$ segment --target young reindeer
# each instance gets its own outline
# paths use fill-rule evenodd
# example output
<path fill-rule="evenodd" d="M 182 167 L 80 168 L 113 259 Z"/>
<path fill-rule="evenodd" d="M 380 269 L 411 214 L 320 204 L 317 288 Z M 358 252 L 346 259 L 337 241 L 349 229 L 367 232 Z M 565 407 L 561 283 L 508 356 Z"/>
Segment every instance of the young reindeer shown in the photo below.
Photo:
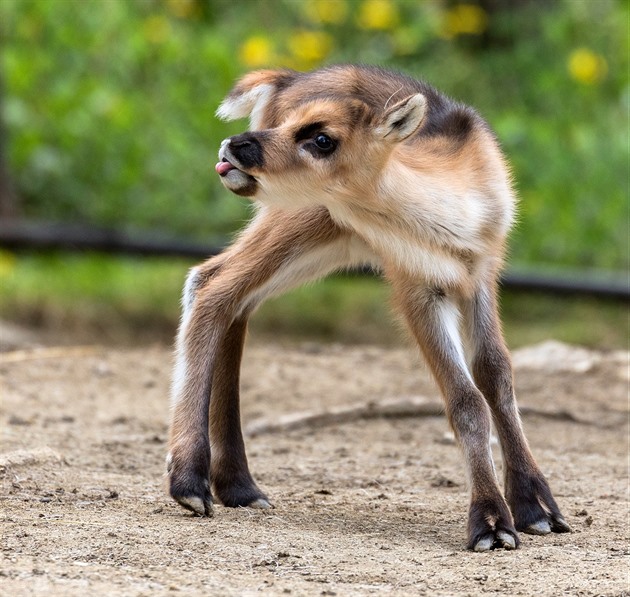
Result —
<path fill-rule="evenodd" d="M 212 516 L 212 491 L 225 506 L 272 507 L 249 473 L 241 429 L 239 410 L 239 371 L 248 316 L 267 297 L 344 268 L 367 263 L 380 270 L 393 288 L 395 303 L 419 344 L 443 394 L 447 416 L 462 448 L 471 486 L 467 547 L 479 551 L 519 547 L 518 531 L 535 534 L 570 531 L 533 456 L 523 432 L 514 395 L 510 358 L 503 340 L 497 310 L 497 279 L 516 204 L 507 167 L 490 128 L 473 109 L 454 102 L 424 83 L 379 68 L 359 66 L 335 66 L 308 73 L 280 70 L 252 72 L 239 81 L 218 109 L 218 116 L 227 120 L 250 117 L 250 131 L 222 141 L 216 170 L 227 190 L 256 200 L 256 216 L 229 249 L 191 270 L 185 286 L 172 393 L 172 419 L 167 467 L 172 498 L 199 515 Z M 496 424 L 504 458 L 505 499 L 499 487 L 490 450 L 491 416 Z"/>

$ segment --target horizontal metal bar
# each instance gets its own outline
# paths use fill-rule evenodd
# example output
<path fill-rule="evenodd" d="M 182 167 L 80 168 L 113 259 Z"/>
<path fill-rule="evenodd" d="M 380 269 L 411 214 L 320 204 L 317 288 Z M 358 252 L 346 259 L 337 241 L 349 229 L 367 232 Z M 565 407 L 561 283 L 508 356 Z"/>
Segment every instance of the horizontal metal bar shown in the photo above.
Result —
<path fill-rule="evenodd" d="M 153 256 L 165 256 L 203 259 L 220 252 L 224 243 L 207 244 L 169 237 L 155 233 L 125 232 L 119 230 L 82 225 L 18 220 L 0 222 L 0 246 L 12 250 L 47 250 L 92 251 Z M 558 275 L 545 274 L 529 271 L 510 271 L 501 278 L 502 287 L 510 290 L 571 295 L 586 295 L 601 298 L 630 301 L 630 278 L 626 272 L 625 280 L 619 276 L 603 278 L 574 272 Z M 362 268 L 357 272 L 365 274 L 373 273 L 372 268 Z"/>
<path fill-rule="evenodd" d="M 533 272 L 519 271 L 510 271 L 502 276 L 501 283 L 503 287 L 516 291 L 535 291 L 543 293 L 551 293 L 561 295 L 586 295 L 601 298 L 630 301 L 630 282 L 627 276 L 625 281 L 618 278 L 594 276 L 590 274 L 563 273 L 559 275 L 541 274 Z"/>
<path fill-rule="evenodd" d="M 158 256 L 188 257 L 201 259 L 218 253 L 222 250 L 221 244 L 211 245 L 170 237 L 157 233 L 129 232 L 114 229 L 67 223 L 16 220 L 0 222 L 0 246 L 13 250 L 49 250 L 94 251 L 110 253 L 122 253 Z"/>

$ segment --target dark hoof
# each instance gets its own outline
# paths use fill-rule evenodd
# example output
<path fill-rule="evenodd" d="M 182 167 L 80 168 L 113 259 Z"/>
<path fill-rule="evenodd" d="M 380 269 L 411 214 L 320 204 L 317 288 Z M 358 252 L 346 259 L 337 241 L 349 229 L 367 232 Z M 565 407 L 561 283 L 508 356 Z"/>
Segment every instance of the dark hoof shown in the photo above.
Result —
<path fill-rule="evenodd" d="M 551 522 L 551 528 L 552 532 L 558 533 L 573 532 L 572 528 L 570 526 L 561 515 L 552 517 Z"/>
<path fill-rule="evenodd" d="M 482 552 L 498 549 L 514 550 L 519 547 L 520 541 L 505 501 L 501 500 L 478 500 L 471 504 L 468 527 L 468 535 L 469 539 L 467 548 L 474 551 Z"/>
<path fill-rule="evenodd" d="M 209 485 L 207 472 L 204 473 L 202 466 L 194 468 L 188 468 L 177 465 L 169 453 L 167 460 L 167 471 L 169 479 L 169 487 L 170 495 L 184 508 L 200 516 L 212 517 L 213 513 L 213 501 Z"/>
<path fill-rule="evenodd" d="M 275 507 L 265 498 L 258 498 L 258 499 L 248 504 L 248 507 L 256 509 L 272 509 Z"/>
<path fill-rule="evenodd" d="M 227 507 L 248 507 L 262 509 L 268 509 L 273 508 L 267 497 L 256 485 L 251 477 L 248 473 L 242 475 L 241 479 L 231 477 L 229 482 L 222 482 L 219 474 L 213 477 L 213 483 L 215 494 L 222 504 Z"/>
<path fill-rule="evenodd" d="M 516 527 L 524 533 L 536 535 L 545 535 L 552 532 L 559 533 L 572 532 L 571 528 L 561 516 L 547 515 L 542 519 L 523 528 Z"/>
<path fill-rule="evenodd" d="M 519 542 L 518 535 L 514 532 L 502 531 L 494 531 L 482 536 L 473 544 L 468 546 L 469 549 L 478 552 L 483 552 L 501 548 L 509 550 L 517 549 Z"/>
<path fill-rule="evenodd" d="M 212 517 L 213 515 L 213 503 L 212 498 L 209 492 L 201 497 L 197 495 L 182 495 L 174 493 L 172 488 L 171 490 L 171 495 L 181 506 L 199 516 Z"/>
<path fill-rule="evenodd" d="M 513 514 L 516 529 L 525 533 L 537 535 L 545 535 L 552 532 L 559 533 L 568 532 L 572 530 L 563 517 L 557 505 L 545 478 L 541 475 L 522 476 L 510 483 L 507 498 Z"/>

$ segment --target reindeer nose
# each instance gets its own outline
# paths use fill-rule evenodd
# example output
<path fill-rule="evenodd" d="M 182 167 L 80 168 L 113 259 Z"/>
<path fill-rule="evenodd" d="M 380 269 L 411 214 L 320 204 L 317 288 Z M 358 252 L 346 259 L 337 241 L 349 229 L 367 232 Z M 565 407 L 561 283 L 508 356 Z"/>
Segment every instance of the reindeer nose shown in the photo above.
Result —
<path fill-rule="evenodd" d="M 252 145 L 255 141 L 253 137 L 246 133 L 229 138 L 229 144 L 230 148 L 235 149 L 244 148 Z"/>
<path fill-rule="evenodd" d="M 229 151 L 239 162 L 244 168 L 261 167 L 264 165 L 264 154 L 261 142 L 256 135 L 248 132 L 230 138 L 226 147 Z"/>

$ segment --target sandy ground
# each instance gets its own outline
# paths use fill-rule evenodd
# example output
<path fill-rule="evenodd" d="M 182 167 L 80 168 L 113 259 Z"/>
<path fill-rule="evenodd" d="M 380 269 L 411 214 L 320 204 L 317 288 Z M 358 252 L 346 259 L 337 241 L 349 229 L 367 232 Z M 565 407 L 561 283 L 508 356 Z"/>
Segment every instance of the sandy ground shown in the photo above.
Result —
<path fill-rule="evenodd" d="M 521 405 L 531 408 L 523 420 L 533 449 L 574 532 L 544 537 L 522 536 L 522 549 L 475 554 L 464 550 L 467 495 L 461 458 L 442 416 L 377 419 L 257 435 L 247 439 L 251 471 L 277 507 L 272 512 L 216 507 L 214 519 L 193 518 L 165 495 L 163 475 L 167 431 L 170 354 L 169 348 L 37 347 L 38 336 L 0 326 L 4 351 L 0 356 L 1 427 L 0 463 L 2 542 L 0 593 L 13 596 L 42 595 L 358 595 L 629 595 L 628 408 L 628 354 L 596 353 L 550 343 L 515 353 L 517 388 Z M 419 395 L 435 401 L 438 395 L 413 350 L 311 344 L 291 347 L 249 343 L 242 381 L 244 424 L 291 413 Z"/>

